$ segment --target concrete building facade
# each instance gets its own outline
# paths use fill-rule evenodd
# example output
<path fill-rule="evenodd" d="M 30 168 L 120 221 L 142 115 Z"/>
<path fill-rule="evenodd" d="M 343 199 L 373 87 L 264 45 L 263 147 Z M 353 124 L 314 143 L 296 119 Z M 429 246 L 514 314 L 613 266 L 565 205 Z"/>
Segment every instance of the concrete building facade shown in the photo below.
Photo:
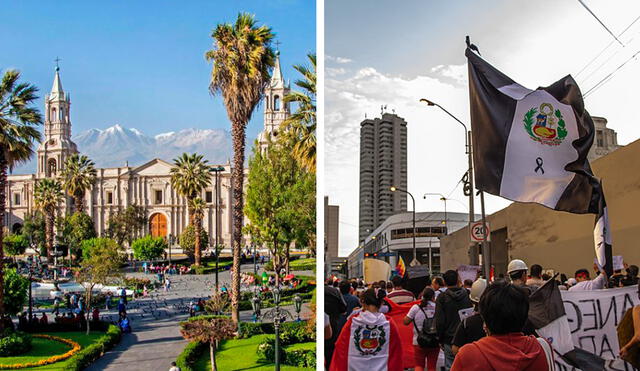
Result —
<path fill-rule="evenodd" d="M 367 119 L 361 122 L 360 139 L 360 169 L 359 192 L 359 241 L 363 241 L 369 234 L 393 214 L 407 210 L 407 195 L 402 192 L 391 192 L 389 187 L 394 186 L 403 189 L 407 189 L 407 124 L 404 119 L 394 114 L 383 113 L 381 118 Z"/>
<path fill-rule="evenodd" d="M 506 273 L 506 266 L 511 259 L 523 259 L 528 265 L 539 264 L 544 268 L 572 276 L 577 269 L 584 268 L 591 270 L 595 256 L 593 234 L 595 214 L 582 215 L 556 211 L 534 204 L 515 203 L 487 217 L 491 227 L 491 244 L 492 264 L 497 275 Z M 622 255 L 625 263 L 640 265 L 640 250 L 637 245 L 640 234 L 640 218 L 638 214 L 640 207 L 640 140 L 627 145 L 599 158 L 591 163 L 595 175 L 602 180 L 606 198 L 613 242 L 613 255 Z M 469 235 L 466 227 L 443 238 L 441 253 L 442 265 L 447 268 L 454 268 L 458 265 L 468 263 L 467 251 Z"/>
<path fill-rule="evenodd" d="M 325 259 L 326 273 L 330 272 L 332 261 L 333 259 L 339 257 L 339 206 L 335 205 L 330 205 L 328 197 L 324 196 L 324 223 Z"/>
<path fill-rule="evenodd" d="M 596 130 L 594 142 L 588 154 L 588 160 L 593 161 L 621 147 L 618 143 L 617 138 L 617 133 L 612 129 L 606 127 L 608 122 L 606 118 L 593 116 L 594 125 Z"/>

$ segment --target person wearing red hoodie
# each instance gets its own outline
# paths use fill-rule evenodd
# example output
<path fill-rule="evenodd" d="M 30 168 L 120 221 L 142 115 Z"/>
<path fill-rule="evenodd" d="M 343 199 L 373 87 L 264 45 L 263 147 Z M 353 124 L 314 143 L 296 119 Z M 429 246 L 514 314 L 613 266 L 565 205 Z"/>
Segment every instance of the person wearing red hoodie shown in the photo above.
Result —
<path fill-rule="evenodd" d="M 479 312 L 485 323 L 485 331 L 488 336 L 460 348 L 452 367 L 451 371 L 542 371 L 553 370 L 553 359 L 550 346 L 545 340 L 531 336 L 526 336 L 521 332 L 528 317 L 529 306 L 528 293 L 525 289 L 501 280 L 488 287 L 480 298 L 479 307 Z"/>

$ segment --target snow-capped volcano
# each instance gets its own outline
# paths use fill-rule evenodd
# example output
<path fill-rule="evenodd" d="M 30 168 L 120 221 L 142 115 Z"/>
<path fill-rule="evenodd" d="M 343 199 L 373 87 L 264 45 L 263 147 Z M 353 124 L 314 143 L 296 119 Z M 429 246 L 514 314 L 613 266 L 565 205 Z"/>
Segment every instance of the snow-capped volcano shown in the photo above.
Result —
<path fill-rule="evenodd" d="M 94 161 L 97 167 L 117 167 L 126 165 L 133 166 L 140 165 L 155 158 L 159 158 L 170 162 L 184 152 L 202 154 L 211 164 L 222 164 L 227 162 L 232 155 L 232 140 L 228 131 L 221 129 L 197 129 L 189 128 L 178 131 L 159 134 L 155 136 L 148 136 L 136 128 L 126 128 L 118 124 L 105 129 L 90 129 L 71 138 L 77 145 L 80 152 L 86 155 Z M 14 170 L 13 174 L 22 174 L 35 172 L 35 155 L 31 162 L 19 167 Z"/>

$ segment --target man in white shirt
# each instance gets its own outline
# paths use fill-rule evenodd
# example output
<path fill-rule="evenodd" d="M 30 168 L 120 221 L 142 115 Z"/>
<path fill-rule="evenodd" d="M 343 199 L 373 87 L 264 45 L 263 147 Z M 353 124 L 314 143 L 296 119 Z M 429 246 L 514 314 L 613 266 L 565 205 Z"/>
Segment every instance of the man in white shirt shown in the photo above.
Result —
<path fill-rule="evenodd" d="M 608 280 L 606 273 L 602 270 L 600 270 L 598 266 L 594 263 L 594 270 L 599 271 L 599 275 L 594 279 L 590 281 L 589 273 L 587 269 L 579 269 L 575 274 L 575 278 L 577 282 L 575 285 L 569 288 L 569 291 L 582 291 L 603 289 L 606 288 Z"/>

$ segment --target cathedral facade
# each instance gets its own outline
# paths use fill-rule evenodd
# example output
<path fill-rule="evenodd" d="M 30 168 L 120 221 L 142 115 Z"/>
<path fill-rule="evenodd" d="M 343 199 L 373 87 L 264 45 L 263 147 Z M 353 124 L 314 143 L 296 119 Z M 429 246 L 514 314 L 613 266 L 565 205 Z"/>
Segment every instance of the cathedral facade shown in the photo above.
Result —
<path fill-rule="evenodd" d="M 189 216 L 186 199 L 177 194 L 170 181 L 171 159 L 155 158 L 141 165 L 110 168 L 97 168 L 97 177 L 92 187 L 85 195 L 85 212 L 92 217 L 98 236 L 105 232 L 109 218 L 114 212 L 132 205 L 143 206 L 147 216 L 147 233 L 153 236 L 169 237 L 180 235 L 189 222 Z M 14 232 L 21 229 L 26 215 L 35 211 L 33 192 L 35 183 L 40 179 L 58 177 L 67 158 L 79 150 L 71 138 L 71 122 L 70 118 L 71 100 L 69 94 L 63 90 L 58 67 L 56 67 L 52 90 L 45 98 L 44 137 L 37 150 L 37 170 L 35 174 L 8 176 L 5 226 Z M 209 235 L 209 245 L 213 246 L 216 233 L 216 199 L 218 199 L 218 219 L 220 243 L 230 248 L 233 234 L 232 211 L 231 164 L 211 165 L 213 169 L 217 166 L 220 170 L 217 174 L 212 172 L 211 184 L 203 190 L 200 196 L 207 204 L 202 227 Z M 281 101 L 289 89 L 283 79 L 278 56 L 271 81 L 265 92 L 264 107 L 264 128 L 258 138 L 259 144 L 264 150 L 270 136 L 275 136 L 280 123 L 290 115 L 289 106 Z M 73 203 L 71 197 L 66 197 L 58 212 L 60 216 L 72 211 Z"/>

